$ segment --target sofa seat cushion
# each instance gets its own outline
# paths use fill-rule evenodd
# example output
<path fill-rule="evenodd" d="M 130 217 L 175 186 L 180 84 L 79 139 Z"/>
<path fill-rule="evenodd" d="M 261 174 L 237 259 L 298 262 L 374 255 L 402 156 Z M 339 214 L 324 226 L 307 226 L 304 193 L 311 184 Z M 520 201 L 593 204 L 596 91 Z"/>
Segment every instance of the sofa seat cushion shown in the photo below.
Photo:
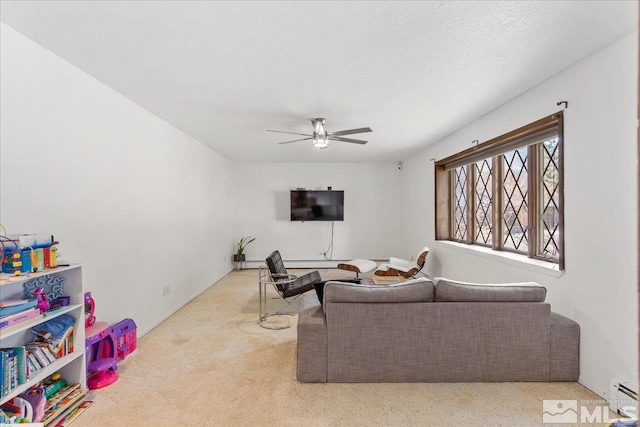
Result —
<path fill-rule="evenodd" d="M 480 284 L 455 281 L 444 278 L 434 278 L 435 292 L 435 302 L 544 302 L 546 297 L 546 288 L 534 282 L 527 282 L 504 284 Z"/>
<path fill-rule="evenodd" d="M 359 285 L 330 281 L 324 285 L 324 305 L 331 303 L 389 303 L 434 302 L 434 289 L 433 284 L 428 278 L 420 278 L 392 285 L 378 285 L 374 284 L 366 285 Z"/>

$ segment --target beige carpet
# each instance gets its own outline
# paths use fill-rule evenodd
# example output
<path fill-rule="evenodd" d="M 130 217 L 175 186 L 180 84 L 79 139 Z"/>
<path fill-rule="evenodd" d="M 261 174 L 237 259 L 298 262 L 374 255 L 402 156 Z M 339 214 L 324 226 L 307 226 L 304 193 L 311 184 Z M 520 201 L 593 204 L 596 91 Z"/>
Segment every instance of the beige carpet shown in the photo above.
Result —
<path fill-rule="evenodd" d="M 231 273 L 138 341 L 138 353 L 128 359 L 120 369 L 120 379 L 110 387 L 94 391 L 95 403 L 73 423 L 74 427 L 94 426 L 358 426 L 369 425 L 392 426 L 550 426 L 542 423 L 542 399 L 601 400 L 598 396 L 577 383 L 473 383 L 389 384 L 303 384 L 295 381 L 296 317 L 283 315 L 284 320 L 291 320 L 292 328 L 278 331 L 263 329 L 257 324 L 258 302 L 257 270 L 244 270 Z M 323 279 L 345 277 L 345 272 L 338 270 L 319 270 Z M 283 301 L 269 298 L 270 309 L 276 308 Z M 307 270 L 296 270 L 293 274 L 301 274 Z"/>

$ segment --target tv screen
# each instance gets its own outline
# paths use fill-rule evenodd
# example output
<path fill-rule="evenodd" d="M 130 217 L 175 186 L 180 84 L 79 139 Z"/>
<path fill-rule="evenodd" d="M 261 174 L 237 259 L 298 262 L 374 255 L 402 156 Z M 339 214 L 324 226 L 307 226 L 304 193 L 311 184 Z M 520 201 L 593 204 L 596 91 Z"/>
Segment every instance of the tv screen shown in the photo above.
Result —
<path fill-rule="evenodd" d="M 344 191 L 320 190 L 291 190 L 291 221 L 344 221 Z"/>

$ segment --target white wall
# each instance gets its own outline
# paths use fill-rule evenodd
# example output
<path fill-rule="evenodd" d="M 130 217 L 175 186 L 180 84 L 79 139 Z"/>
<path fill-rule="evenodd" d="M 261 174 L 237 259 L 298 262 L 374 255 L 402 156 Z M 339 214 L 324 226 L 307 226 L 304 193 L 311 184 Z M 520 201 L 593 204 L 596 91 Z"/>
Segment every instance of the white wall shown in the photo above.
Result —
<path fill-rule="evenodd" d="M 60 254 L 69 261 L 82 263 L 85 289 L 92 292 L 97 304 L 97 320 L 115 322 L 127 317 L 134 318 L 142 335 L 190 299 L 207 288 L 231 269 L 228 255 L 233 238 L 233 208 L 228 205 L 233 198 L 232 163 L 3 24 L 1 28 L 1 126 L 0 145 L 1 177 L 0 220 L 11 233 L 52 233 L 60 242 Z M 162 287 L 171 285 L 170 295 L 162 297 Z"/>
<path fill-rule="evenodd" d="M 638 33 L 627 37 L 584 60 L 440 141 L 415 157 L 404 162 L 404 194 L 421 192 L 424 196 L 404 199 L 404 246 L 415 246 L 427 239 L 432 249 L 426 269 L 432 274 L 464 280 L 498 282 L 533 280 L 546 285 L 552 309 L 578 322 L 581 327 L 581 382 L 603 397 L 607 396 L 610 377 L 617 376 L 630 381 L 637 391 L 638 372 L 637 242 L 636 219 L 638 198 L 636 152 L 638 49 Z M 456 249 L 434 242 L 434 195 L 432 158 L 441 159 L 468 147 L 474 139 L 484 141 L 560 110 L 555 102 L 563 100 L 570 102 L 565 114 L 565 236 L 566 272 L 558 277 Z"/>
<path fill-rule="evenodd" d="M 290 222 L 290 190 L 298 188 L 325 190 L 330 186 L 335 190 L 344 190 L 345 209 L 344 220 L 334 222 L 334 249 L 332 259 L 339 260 L 358 258 L 383 259 L 396 255 L 401 248 L 401 171 L 392 163 L 374 164 L 291 164 L 242 163 L 234 165 L 235 176 L 237 228 L 242 236 L 251 235 L 257 238 L 246 250 L 247 260 L 257 261 L 248 265 L 264 264 L 264 259 L 275 249 L 279 250 L 287 266 L 321 266 L 324 259 L 322 254 L 329 246 L 330 222 Z M 289 262 L 294 260 L 306 260 L 299 263 Z"/>

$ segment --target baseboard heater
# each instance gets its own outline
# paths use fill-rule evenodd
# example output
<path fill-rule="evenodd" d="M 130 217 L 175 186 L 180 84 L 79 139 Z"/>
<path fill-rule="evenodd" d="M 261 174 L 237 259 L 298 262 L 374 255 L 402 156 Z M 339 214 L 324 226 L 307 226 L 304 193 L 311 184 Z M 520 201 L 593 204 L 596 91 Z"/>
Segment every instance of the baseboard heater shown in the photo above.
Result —
<path fill-rule="evenodd" d="M 611 378 L 610 385 L 609 406 L 612 411 L 626 418 L 637 419 L 638 415 L 638 393 L 631 389 L 629 383 L 619 378 Z"/>

